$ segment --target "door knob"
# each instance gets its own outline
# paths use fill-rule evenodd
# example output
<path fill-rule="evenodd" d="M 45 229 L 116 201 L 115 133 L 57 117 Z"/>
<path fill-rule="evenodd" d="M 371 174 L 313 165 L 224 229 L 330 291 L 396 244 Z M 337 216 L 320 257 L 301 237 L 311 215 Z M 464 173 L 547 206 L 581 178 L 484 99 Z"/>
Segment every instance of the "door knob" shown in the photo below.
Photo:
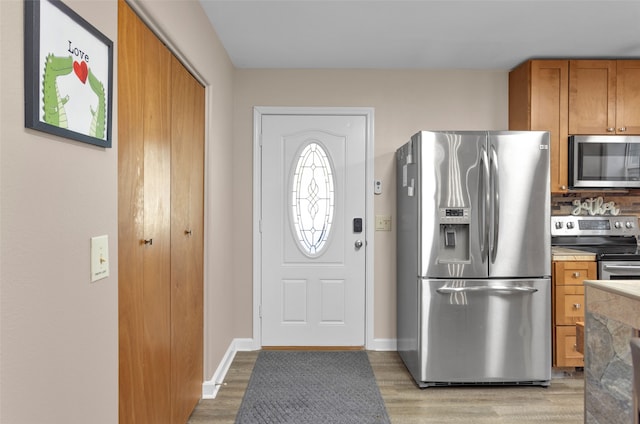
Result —
<path fill-rule="evenodd" d="M 356 248 L 356 249 L 360 249 L 363 245 L 363 242 L 360 240 L 356 240 L 354 244 Z"/>

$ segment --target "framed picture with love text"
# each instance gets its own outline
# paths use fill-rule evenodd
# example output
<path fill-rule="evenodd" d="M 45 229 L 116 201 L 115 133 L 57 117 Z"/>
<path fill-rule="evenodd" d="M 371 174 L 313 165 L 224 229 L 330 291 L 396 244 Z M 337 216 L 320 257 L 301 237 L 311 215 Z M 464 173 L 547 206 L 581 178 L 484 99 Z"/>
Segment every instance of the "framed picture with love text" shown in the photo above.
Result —
<path fill-rule="evenodd" d="M 25 46 L 25 127 L 103 147 L 112 147 L 112 115 L 113 42 L 59 0 L 25 0 Z"/>

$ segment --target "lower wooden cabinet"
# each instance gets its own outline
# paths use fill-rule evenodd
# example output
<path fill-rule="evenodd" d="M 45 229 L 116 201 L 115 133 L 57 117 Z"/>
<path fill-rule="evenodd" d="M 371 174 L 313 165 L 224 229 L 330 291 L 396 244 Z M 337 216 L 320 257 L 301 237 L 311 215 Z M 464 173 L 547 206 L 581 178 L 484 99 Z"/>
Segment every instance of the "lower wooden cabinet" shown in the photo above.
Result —
<path fill-rule="evenodd" d="M 577 344 L 576 331 L 576 327 L 575 326 L 556 326 L 555 338 L 556 366 L 559 367 L 584 367 L 584 359 L 583 354 L 579 352 L 579 348 Z"/>
<path fill-rule="evenodd" d="M 576 322 L 584 320 L 584 287 L 581 283 L 580 285 L 556 285 L 555 288 L 556 292 L 555 313 L 555 325 L 560 326 L 573 326 Z"/>
<path fill-rule="evenodd" d="M 552 273 L 552 317 L 553 327 L 552 331 L 553 337 L 553 367 L 584 367 L 584 356 L 578 351 L 583 350 L 577 345 L 576 332 L 576 323 L 584 321 L 584 280 L 597 279 L 597 267 L 595 261 L 554 261 Z"/>

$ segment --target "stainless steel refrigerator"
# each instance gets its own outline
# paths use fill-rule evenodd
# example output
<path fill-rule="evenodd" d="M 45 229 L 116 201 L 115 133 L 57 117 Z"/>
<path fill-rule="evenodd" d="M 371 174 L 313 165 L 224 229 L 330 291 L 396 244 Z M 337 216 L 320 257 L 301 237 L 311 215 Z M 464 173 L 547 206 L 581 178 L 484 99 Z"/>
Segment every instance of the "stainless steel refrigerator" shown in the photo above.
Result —
<path fill-rule="evenodd" d="M 506 384 L 549 385 L 551 377 L 551 291 L 549 139 L 548 132 L 520 131 L 420 131 L 396 152 L 397 178 L 397 350 L 419 387 L 464 384 Z"/>

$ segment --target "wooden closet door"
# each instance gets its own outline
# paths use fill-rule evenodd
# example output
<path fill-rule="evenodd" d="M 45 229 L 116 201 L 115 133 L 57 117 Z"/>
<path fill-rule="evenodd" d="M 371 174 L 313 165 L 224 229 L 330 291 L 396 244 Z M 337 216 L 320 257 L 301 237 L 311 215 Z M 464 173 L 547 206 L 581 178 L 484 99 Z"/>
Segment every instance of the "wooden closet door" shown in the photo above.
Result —
<path fill-rule="evenodd" d="M 172 61 L 172 77 L 171 152 L 172 156 L 171 177 L 171 223 L 172 227 L 171 271 L 172 357 L 171 364 L 173 393 L 172 398 L 172 413 L 174 423 L 185 423 L 201 396 L 203 377 L 203 241 L 204 141 L 204 89 L 175 57 Z"/>
<path fill-rule="evenodd" d="M 171 54 L 126 4 L 120 2 L 119 7 L 119 124 L 119 298 L 120 387 L 119 402 L 121 423 L 171 423 L 171 278 L 170 258 L 171 238 L 170 209 L 171 147 L 170 118 Z"/>
<path fill-rule="evenodd" d="M 119 423 L 145 423 L 145 411 L 135 405 L 144 405 L 145 401 L 143 371 L 143 349 L 139 341 L 144 338 L 143 319 L 140 308 L 144 298 L 143 281 L 143 250 L 140 246 L 140 242 L 144 237 L 144 229 L 140 222 L 143 216 L 144 186 L 144 179 L 138 177 L 144 170 L 143 126 L 139 124 L 143 119 L 142 109 L 143 101 L 143 77 L 141 60 L 143 48 L 142 43 L 143 33 L 137 22 L 137 18 L 122 1 L 118 5 L 118 40 L 128 40 L 118 44 L 118 127 L 118 291 L 119 315 Z"/>
<path fill-rule="evenodd" d="M 143 63 L 144 68 L 144 102 L 143 106 L 144 148 L 144 240 L 141 246 L 144 250 L 144 278 L 143 283 L 144 297 L 141 307 L 144 325 L 144 370 L 143 374 L 145 388 L 148 423 L 171 423 L 170 412 L 171 378 L 170 374 L 171 358 L 171 288 L 170 284 L 171 272 L 170 255 L 172 245 L 170 208 L 171 198 L 171 128 L 170 65 L 172 55 L 149 29 L 145 30 Z"/>

